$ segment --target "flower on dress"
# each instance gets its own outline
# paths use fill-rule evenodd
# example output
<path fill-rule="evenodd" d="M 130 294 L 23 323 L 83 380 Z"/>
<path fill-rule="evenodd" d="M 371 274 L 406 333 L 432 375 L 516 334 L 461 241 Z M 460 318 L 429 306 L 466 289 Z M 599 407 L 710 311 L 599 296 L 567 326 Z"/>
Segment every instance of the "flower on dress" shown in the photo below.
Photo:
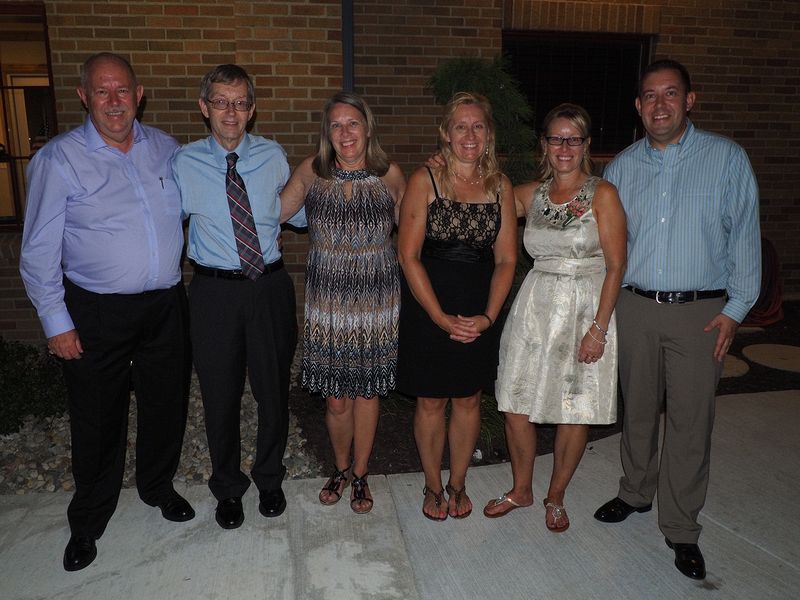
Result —
<path fill-rule="evenodd" d="M 585 198 L 578 196 L 565 205 L 565 218 L 561 225 L 562 229 L 566 228 L 569 223 L 585 214 L 588 209 L 588 203 Z"/>

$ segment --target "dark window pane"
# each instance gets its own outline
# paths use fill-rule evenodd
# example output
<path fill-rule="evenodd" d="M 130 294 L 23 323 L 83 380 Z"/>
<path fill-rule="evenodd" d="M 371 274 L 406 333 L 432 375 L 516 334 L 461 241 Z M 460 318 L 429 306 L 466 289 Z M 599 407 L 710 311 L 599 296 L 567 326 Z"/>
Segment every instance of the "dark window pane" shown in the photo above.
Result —
<path fill-rule="evenodd" d="M 649 56 L 650 40 L 648 36 L 587 33 L 520 31 L 503 31 L 503 53 L 508 57 L 512 71 L 535 111 L 537 127 L 550 109 L 563 102 L 573 102 L 586 108 L 593 120 L 592 149 L 595 154 L 614 154 L 633 142 L 638 136 L 640 124 L 634 106 L 638 77 Z"/>

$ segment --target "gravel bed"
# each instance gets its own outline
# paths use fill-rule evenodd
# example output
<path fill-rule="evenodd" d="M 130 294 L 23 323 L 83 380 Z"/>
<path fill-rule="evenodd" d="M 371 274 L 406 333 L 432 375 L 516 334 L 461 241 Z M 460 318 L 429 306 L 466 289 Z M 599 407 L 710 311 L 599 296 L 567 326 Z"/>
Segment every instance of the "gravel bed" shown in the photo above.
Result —
<path fill-rule="evenodd" d="M 18 433 L 0 436 L 0 494 L 22 494 L 34 492 L 73 491 L 74 485 L 70 465 L 70 441 L 69 418 L 67 413 L 61 416 L 44 419 L 26 418 Z M 188 417 L 180 464 L 175 481 L 196 484 L 208 483 L 211 471 L 198 378 L 193 374 L 190 393 Z M 305 448 L 306 440 L 294 416 L 290 412 L 289 435 L 284 460 L 290 480 L 322 476 L 322 469 L 311 452 Z M 255 455 L 256 422 L 255 403 L 250 388 L 246 384 L 241 413 L 242 468 L 245 473 L 249 473 Z M 135 398 L 132 393 L 128 433 L 128 447 L 123 488 L 135 487 L 135 459 L 136 415 Z"/>

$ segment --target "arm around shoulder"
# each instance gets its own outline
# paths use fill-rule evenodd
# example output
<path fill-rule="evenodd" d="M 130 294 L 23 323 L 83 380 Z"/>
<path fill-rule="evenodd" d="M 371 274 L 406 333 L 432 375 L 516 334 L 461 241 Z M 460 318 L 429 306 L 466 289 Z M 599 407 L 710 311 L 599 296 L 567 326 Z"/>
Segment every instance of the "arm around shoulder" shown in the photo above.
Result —
<path fill-rule="evenodd" d="M 620 281 L 625 270 L 627 259 L 627 232 L 626 217 L 615 186 L 604 180 L 600 180 L 595 191 L 592 208 L 597 222 L 600 239 L 608 270 L 619 271 Z"/>
<path fill-rule="evenodd" d="M 518 218 L 525 218 L 533 201 L 533 197 L 541 182 L 537 181 L 533 181 L 513 187 L 513 191 L 516 208 L 516 214 Z"/>
<path fill-rule="evenodd" d="M 414 171 L 409 179 L 402 198 L 400 208 L 398 232 L 398 257 L 403 270 L 410 261 L 418 262 L 425 235 L 425 228 L 427 220 L 429 198 L 432 194 L 432 186 L 426 170 L 424 167 Z"/>
<path fill-rule="evenodd" d="M 315 157 L 312 155 L 303 160 L 294 170 L 286 184 L 280 192 L 281 209 L 280 218 L 280 222 L 284 223 L 297 213 L 303 205 L 308 190 L 316 177 L 312 164 Z"/>
<path fill-rule="evenodd" d="M 396 204 L 400 204 L 406 189 L 406 179 L 404 173 L 397 163 L 391 161 L 388 171 L 383 177 L 385 183 L 391 192 Z"/>

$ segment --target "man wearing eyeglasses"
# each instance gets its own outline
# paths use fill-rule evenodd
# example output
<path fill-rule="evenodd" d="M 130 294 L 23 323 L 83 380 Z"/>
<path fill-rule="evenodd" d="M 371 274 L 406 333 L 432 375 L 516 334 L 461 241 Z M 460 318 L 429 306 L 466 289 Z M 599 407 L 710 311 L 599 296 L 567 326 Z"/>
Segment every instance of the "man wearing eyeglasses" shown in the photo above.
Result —
<path fill-rule="evenodd" d="M 617 187 L 626 213 L 628 228 L 628 264 L 616 309 L 619 340 L 619 369 L 625 409 L 621 445 L 623 471 L 617 497 L 598 508 L 594 518 L 607 523 L 619 523 L 634 513 L 648 512 L 657 493 L 659 527 L 675 556 L 675 566 L 686 576 L 698 580 L 706 577 L 705 562 L 697 543 L 701 529 L 697 519 L 706 499 L 716 390 L 724 359 L 739 325 L 758 297 L 760 282 L 760 247 L 758 186 L 745 151 L 731 140 L 696 128 L 688 116 L 696 101 L 686 67 L 671 60 L 658 60 L 644 70 L 635 104 L 648 135 L 619 154 L 603 175 Z M 660 413 L 666 396 L 666 413 L 663 443 L 659 462 L 658 447 Z"/>
<path fill-rule="evenodd" d="M 183 215 L 189 219 L 188 256 L 196 271 L 189 288 L 190 326 L 194 363 L 201 387 L 212 470 L 209 486 L 218 503 L 215 514 L 217 523 L 224 529 L 238 528 L 245 519 L 241 500 L 251 480 L 240 468 L 240 406 L 246 373 L 257 404 L 258 429 L 255 460 L 250 473 L 259 493 L 259 510 L 264 517 L 276 517 L 283 513 L 287 503 L 281 487 L 286 470 L 282 462 L 288 434 L 288 393 L 290 370 L 297 334 L 293 283 L 284 267 L 278 242 L 280 209 L 279 193 L 290 175 L 284 150 L 276 142 L 247 133 L 246 129 L 255 112 L 254 84 L 243 68 L 228 63 L 214 68 L 201 81 L 199 108 L 211 127 L 211 136 L 183 147 L 175 156 L 172 169 L 181 192 Z M 306 226 L 303 211 L 292 219 L 293 225 Z"/>

